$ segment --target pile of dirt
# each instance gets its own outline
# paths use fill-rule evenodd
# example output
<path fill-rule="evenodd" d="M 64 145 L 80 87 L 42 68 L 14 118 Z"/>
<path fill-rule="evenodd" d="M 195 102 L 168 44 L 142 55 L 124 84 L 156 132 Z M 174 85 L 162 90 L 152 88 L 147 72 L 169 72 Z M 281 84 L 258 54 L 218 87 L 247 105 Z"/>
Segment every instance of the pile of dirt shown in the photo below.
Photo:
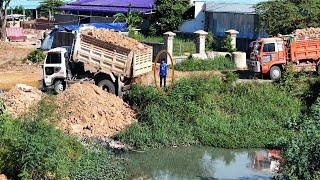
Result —
<path fill-rule="evenodd" d="M 12 88 L 7 92 L 3 94 L 0 95 L 0 99 L 4 101 L 5 108 L 15 117 L 17 117 L 25 113 L 29 110 L 29 108 L 35 105 L 40 101 L 42 97 L 42 93 L 41 91 L 30 86 L 29 86 L 22 84 L 17 84 L 16 86 Z"/>
<path fill-rule="evenodd" d="M 132 38 L 122 35 L 117 32 L 109 31 L 111 30 L 101 29 L 91 29 L 89 30 L 83 31 L 82 34 L 94 37 L 95 38 L 103 41 L 107 43 L 111 43 L 119 46 L 122 47 L 131 49 L 135 51 L 139 51 L 144 50 L 149 48 L 150 47 Z"/>
<path fill-rule="evenodd" d="M 303 37 L 316 38 L 320 38 L 320 28 L 308 28 L 306 29 L 298 29 L 294 31 L 294 34 L 299 37 Z"/>
<path fill-rule="evenodd" d="M 71 134 L 88 137 L 102 137 L 111 136 L 122 130 L 130 125 L 134 122 L 136 122 L 134 111 L 121 99 L 104 91 L 100 88 L 92 84 L 87 83 L 83 84 L 77 84 L 73 85 L 57 97 L 58 112 L 64 117 L 58 125 L 60 128 Z"/>

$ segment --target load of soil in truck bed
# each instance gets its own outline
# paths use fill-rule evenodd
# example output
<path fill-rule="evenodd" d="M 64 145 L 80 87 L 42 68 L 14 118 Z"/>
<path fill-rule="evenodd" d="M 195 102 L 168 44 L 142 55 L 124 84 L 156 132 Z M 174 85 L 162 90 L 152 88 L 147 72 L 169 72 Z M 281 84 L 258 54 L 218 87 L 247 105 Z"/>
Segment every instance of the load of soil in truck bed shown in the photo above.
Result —
<path fill-rule="evenodd" d="M 59 105 L 58 112 L 62 116 L 62 120 L 58 126 L 68 133 L 88 137 L 102 137 L 111 136 L 115 134 L 129 126 L 134 122 L 136 122 L 135 117 L 135 112 L 121 99 L 112 94 L 109 94 L 93 84 L 86 83 L 84 84 L 75 84 L 62 93 L 57 97 L 58 107 Z"/>
<path fill-rule="evenodd" d="M 116 45 L 122 47 L 134 50 L 135 51 L 141 51 L 149 48 L 148 46 L 132 38 L 122 35 L 117 32 L 110 31 L 105 29 L 92 29 L 83 31 L 82 30 L 82 34 L 90 36 L 103 41 L 107 43 L 111 43 Z"/>
<path fill-rule="evenodd" d="M 299 37 L 305 37 L 316 38 L 320 38 L 320 28 L 314 28 L 310 27 L 312 28 L 302 29 L 298 29 L 294 31 L 294 34 Z"/>

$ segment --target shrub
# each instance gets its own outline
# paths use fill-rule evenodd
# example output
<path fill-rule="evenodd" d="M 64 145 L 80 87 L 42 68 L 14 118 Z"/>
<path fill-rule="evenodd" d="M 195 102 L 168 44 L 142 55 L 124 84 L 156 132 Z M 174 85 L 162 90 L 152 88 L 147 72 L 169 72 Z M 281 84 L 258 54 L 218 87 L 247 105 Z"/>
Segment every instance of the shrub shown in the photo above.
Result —
<path fill-rule="evenodd" d="M 311 113 L 309 115 L 305 115 L 299 118 L 288 120 L 289 129 L 290 127 L 294 133 L 294 136 L 285 138 L 280 140 L 283 152 L 283 156 L 285 160 L 282 165 L 282 174 L 277 178 L 282 179 L 319 179 L 320 177 L 320 118 L 320 99 L 318 99 L 311 109 Z"/>
<path fill-rule="evenodd" d="M 102 149 L 90 149 L 86 148 L 73 137 L 69 137 L 52 125 L 47 122 L 47 117 L 51 117 L 55 107 L 48 103 L 53 101 L 43 101 L 40 104 L 38 112 L 30 113 L 30 116 L 26 116 L 22 119 L 14 119 L 6 113 L 0 114 L 0 172 L 5 174 L 9 177 L 15 179 L 83 179 L 103 179 L 102 176 L 124 179 L 125 174 L 118 164 L 112 161 L 110 155 Z M 89 165 L 93 168 L 86 169 L 87 176 L 83 174 L 85 165 Z"/>
<path fill-rule="evenodd" d="M 281 136 L 289 136 L 290 134 L 284 126 L 285 122 L 284 117 L 297 117 L 300 111 L 300 105 L 298 101 L 277 87 L 271 84 L 241 84 L 234 86 L 229 86 L 234 80 L 230 74 L 230 81 L 224 82 L 216 77 L 193 77 L 189 79 L 182 79 L 177 82 L 172 92 L 167 96 L 163 96 L 154 88 L 150 87 L 134 86 L 132 90 L 125 96 L 125 100 L 130 104 L 136 106 L 138 110 L 138 123 L 116 137 L 139 148 L 157 147 L 184 144 L 196 144 L 207 145 L 216 147 L 231 148 L 265 147 L 270 144 L 274 144 L 275 139 Z"/>
<path fill-rule="evenodd" d="M 206 50 L 209 51 L 214 49 L 215 47 L 215 40 L 214 36 L 212 32 L 209 32 L 207 37 L 206 40 Z"/>
<path fill-rule="evenodd" d="M 183 61 L 182 63 L 176 65 L 175 68 L 176 70 L 181 71 L 198 71 L 217 70 L 233 70 L 235 69 L 235 65 L 233 61 L 228 58 L 222 57 L 224 56 L 220 56 L 213 59 L 204 59 L 206 60 L 191 58 L 193 59 Z"/>
<path fill-rule="evenodd" d="M 229 35 L 227 36 L 226 36 L 222 43 L 221 48 L 222 51 L 229 52 L 231 53 L 236 51 L 237 50 L 233 48 L 232 43 L 232 39 L 230 35 Z"/>
<path fill-rule="evenodd" d="M 43 62 L 45 58 L 45 55 L 43 51 L 41 50 L 36 50 L 32 52 L 27 56 L 27 60 L 29 60 L 34 63 L 36 63 Z"/>

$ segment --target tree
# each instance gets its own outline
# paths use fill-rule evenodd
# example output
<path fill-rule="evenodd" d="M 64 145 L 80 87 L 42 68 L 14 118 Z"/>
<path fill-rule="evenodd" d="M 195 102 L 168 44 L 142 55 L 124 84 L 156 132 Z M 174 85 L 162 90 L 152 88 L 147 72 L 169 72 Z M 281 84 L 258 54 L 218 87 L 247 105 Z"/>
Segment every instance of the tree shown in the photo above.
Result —
<path fill-rule="evenodd" d="M 190 1 L 188 0 L 156 0 L 155 4 L 156 4 L 155 14 L 153 14 L 152 23 L 152 28 L 154 28 L 155 29 L 157 33 L 162 33 L 167 31 L 171 31 L 178 30 L 179 26 L 180 26 L 184 19 L 183 20 L 184 15 L 190 7 Z"/>
<path fill-rule="evenodd" d="M 136 29 L 141 23 L 142 19 L 139 13 L 135 12 L 128 11 L 127 15 L 126 15 L 122 13 L 118 13 L 113 16 L 117 18 L 117 19 L 121 21 L 125 21 L 128 24 L 129 32 L 133 32 L 135 28 Z"/>
<path fill-rule="evenodd" d="M 1 27 L 0 32 L 0 39 L 3 41 L 7 40 L 6 39 L 6 23 L 7 9 L 11 0 L 0 0 L 0 29 Z"/>
<path fill-rule="evenodd" d="M 51 19 L 52 15 L 56 14 L 57 10 L 58 12 L 57 8 L 65 4 L 64 3 L 62 0 L 43 0 L 45 1 L 41 2 L 40 7 L 40 15 L 49 15 L 49 19 L 50 17 Z"/>
<path fill-rule="evenodd" d="M 255 9 L 259 16 L 259 31 L 265 31 L 271 35 L 284 34 L 289 34 L 296 29 L 312 27 L 316 27 L 320 26 L 320 19 L 318 18 L 320 15 L 320 0 L 275 0 L 271 1 L 263 2 L 256 4 Z"/>

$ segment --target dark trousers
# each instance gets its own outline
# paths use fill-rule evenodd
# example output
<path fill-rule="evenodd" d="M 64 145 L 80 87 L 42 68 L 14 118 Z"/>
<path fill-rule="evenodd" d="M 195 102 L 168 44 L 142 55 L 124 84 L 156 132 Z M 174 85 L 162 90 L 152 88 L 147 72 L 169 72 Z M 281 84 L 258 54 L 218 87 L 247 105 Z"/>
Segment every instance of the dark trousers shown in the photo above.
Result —
<path fill-rule="evenodd" d="M 166 76 L 160 76 L 160 87 L 162 87 L 162 81 L 164 85 L 165 88 L 166 86 Z"/>

